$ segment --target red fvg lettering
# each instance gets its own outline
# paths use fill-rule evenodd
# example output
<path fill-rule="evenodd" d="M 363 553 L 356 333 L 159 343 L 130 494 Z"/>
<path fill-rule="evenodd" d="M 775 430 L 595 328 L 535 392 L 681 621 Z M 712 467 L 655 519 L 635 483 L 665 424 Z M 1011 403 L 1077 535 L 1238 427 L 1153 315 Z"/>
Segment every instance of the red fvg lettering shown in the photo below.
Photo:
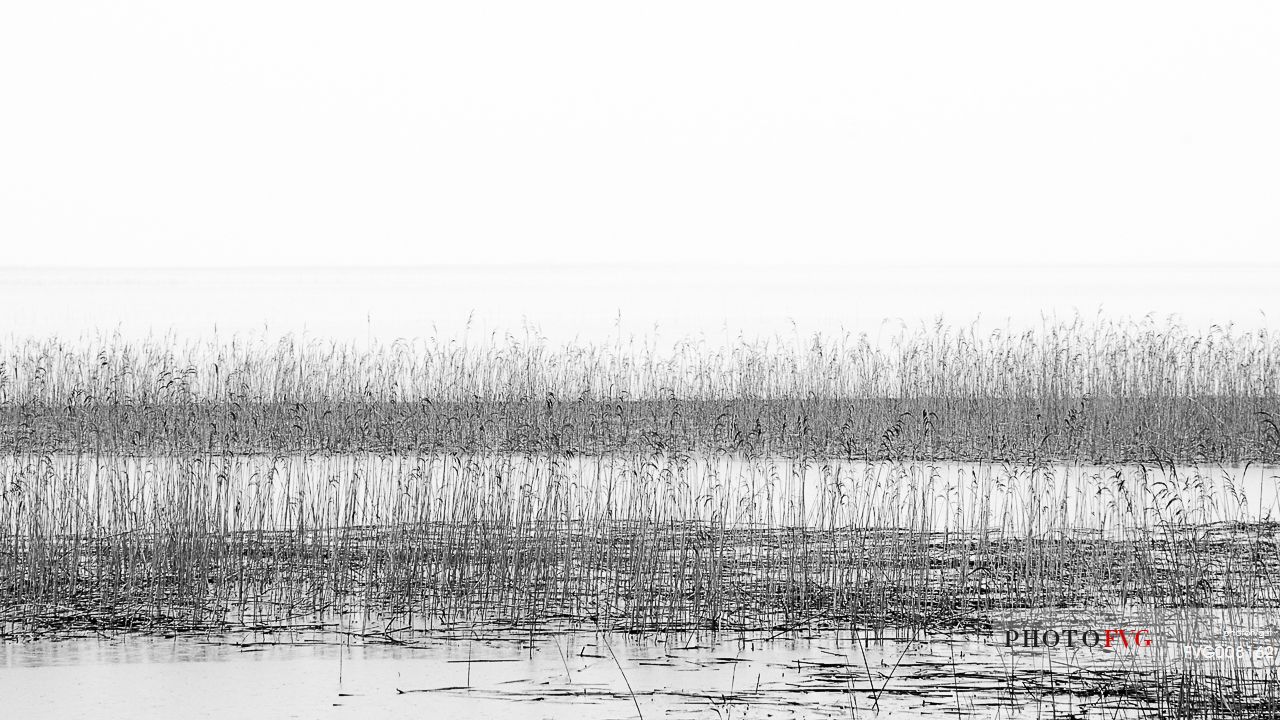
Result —
<path fill-rule="evenodd" d="M 1101 645 L 1107 648 L 1117 647 L 1134 648 L 1151 646 L 1150 631 L 1146 629 L 1127 630 L 1123 628 L 1109 628 L 1104 630 L 1086 629 L 1049 629 L 1028 628 L 1021 630 L 1005 630 L 1005 645 L 1012 647 L 1021 639 L 1021 647 L 1043 647 L 1052 648 L 1061 645 L 1068 647 L 1077 647 L 1077 637 L 1081 644 L 1087 647 L 1097 647 Z"/>

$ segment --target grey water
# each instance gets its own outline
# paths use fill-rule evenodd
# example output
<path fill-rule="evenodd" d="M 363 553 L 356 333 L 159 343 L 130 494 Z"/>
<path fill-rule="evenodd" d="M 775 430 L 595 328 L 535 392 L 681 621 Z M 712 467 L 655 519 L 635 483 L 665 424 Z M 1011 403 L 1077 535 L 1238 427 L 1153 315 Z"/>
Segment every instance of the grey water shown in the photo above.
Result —
<path fill-rule="evenodd" d="M 128 637 L 10 643 L 0 646 L 0 690 L 7 717 L 113 718 L 230 717 L 369 718 L 427 716 L 461 718 L 646 718 L 923 717 L 1029 718 L 1078 713 L 1077 717 L 1137 717 L 1148 706 L 1141 702 L 1119 703 L 1090 696 L 1086 683 L 1025 691 L 1045 669 L 1079 667 L 1139 670 L 1157 661 L 1149 649 L 1025 648 L 1003 646 L 1004 637 L 916 636 L 831 631 L 815 634 L 754 634 L 714 639 L 573 632 L 528 638 L 484 635 L 418 638 L 399 644 L 354 643 L 339 636 L 292 634 L 212 636 L 163 639 Z"/>

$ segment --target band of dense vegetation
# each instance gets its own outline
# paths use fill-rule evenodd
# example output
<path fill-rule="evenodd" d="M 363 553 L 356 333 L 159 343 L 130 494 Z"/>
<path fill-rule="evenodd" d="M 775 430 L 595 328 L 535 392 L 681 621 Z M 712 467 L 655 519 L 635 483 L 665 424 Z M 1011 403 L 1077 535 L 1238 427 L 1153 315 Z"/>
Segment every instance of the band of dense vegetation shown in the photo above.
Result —
<path fill-rule="evenodd" d="M 1274 462 L 1280 459 L 1280 405 L 1275 398 L 1171 398 L 1069 400 L 909 399 L 716 400 L 426 403 L 383 403 L 377 402 L 108 404 L 60 408 L 37 405 L 4 408 L 3 444 L 11 452 L 129 453 L 456 452 L 546 452 L 590 454 L 625 451 L 737 452 L 880 460 L 893 459 L 1112 462 Z"/>
<path fill-rule="evenodd" d="M 660 348 L 653 338 L 553 346 L 533 335 L 352 345 L 298 339 L 216 338 L 185 344 L 167 336 L 134 343 L 115 336 L 75 340 L 29 339 L 0 344 L 0 439 L 11 452 L 185 453 L 489 451 L 590 453 L 639 450 L 758 452 L 846 458 L 1106 462 L 1160 461 L 1271 462 L 1280 454 L 1280 344 L 1265 331 L 1243 332 L 1217 326 L 1204 333 L 1157 321 L 1076 320 L 1022 333 L 938 325 L 876 336 L 695 340 Z"/>

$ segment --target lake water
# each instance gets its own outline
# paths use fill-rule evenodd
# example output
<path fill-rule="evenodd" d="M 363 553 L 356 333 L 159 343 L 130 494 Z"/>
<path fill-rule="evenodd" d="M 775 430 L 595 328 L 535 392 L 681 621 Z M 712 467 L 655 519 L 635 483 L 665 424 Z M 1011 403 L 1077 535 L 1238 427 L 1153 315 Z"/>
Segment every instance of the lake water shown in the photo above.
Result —
<path fill-rule="evenodd" d="M 810 636 L 652 637 L 568 632 L 524 637 L 471 635 L 412 639 L 402 644 L 353 644 L 335 636 L 247 635 L 167 639 L 129 638 L 46 641 L 0 645 L 0 687 L 7 717 L 103 718 L 238 717 L 353 718 L 409 717 L 518 718 L 738 717 L 956 717 L 1050 717 L 1074 710 L 1086 717 L 1135 717 L 1144 704 L 1090 695 L 1090 676 L 1078 667 L 1127 673 L 1157 662 L 1148 650 L 1030 649 L 1003 647 L 1003 637 L 921 636 L 911 639 L 833 631 Z M 1040 687 L 1043 669 L 1059 671 L 1059 688 Z"/>

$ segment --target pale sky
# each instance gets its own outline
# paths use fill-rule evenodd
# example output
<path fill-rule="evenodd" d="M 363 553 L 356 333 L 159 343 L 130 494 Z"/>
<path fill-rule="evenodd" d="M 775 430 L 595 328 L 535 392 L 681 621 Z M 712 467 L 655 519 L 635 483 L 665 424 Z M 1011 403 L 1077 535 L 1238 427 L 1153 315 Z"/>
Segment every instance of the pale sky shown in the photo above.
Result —
<path fill-rule="evenodd" d="M 803 264 L 1003 262 L 1165 263 L 1280 263 L 1280 5 L 1268 2 L 718 2 L 693 0 L 486 2 L 82 1 L 5 3 L 0 17 L 0 265 L 121 266 L 389 265 L 600 262 Z"/>
<path fill-rule="evenodd" d="M 1240 330 L 1280 330 L 1280 285 L 1275 267 L 946 267 L 726 267 L 684 264 L 673 266 L 590 266 L 474 267 L 438 269 L 0 270 L 0 346 L 7 335 L 76 338 L 118 331 L 130 338 L 173 332 L 182 337 L 207 338 L 216 329 L 220 337 L 288 334 L 355 342 L 421 338 L 481 340 L 494 333 L 521 335 L 526 322 L 551 343 L 612 341 L 619 335 L 670 341 L 701 337 L 713 345 L 743 337 L 807 338 L 811 333 L 867 335 L 887 340 L 904 328 L 915 329 L 939 319 L 965 327 L 1029 329 L 1075 317 L 1140 320 L 1149 315 L 1162 326 L 1170 316 L 1196 331 L 1230 323 Z"/>

